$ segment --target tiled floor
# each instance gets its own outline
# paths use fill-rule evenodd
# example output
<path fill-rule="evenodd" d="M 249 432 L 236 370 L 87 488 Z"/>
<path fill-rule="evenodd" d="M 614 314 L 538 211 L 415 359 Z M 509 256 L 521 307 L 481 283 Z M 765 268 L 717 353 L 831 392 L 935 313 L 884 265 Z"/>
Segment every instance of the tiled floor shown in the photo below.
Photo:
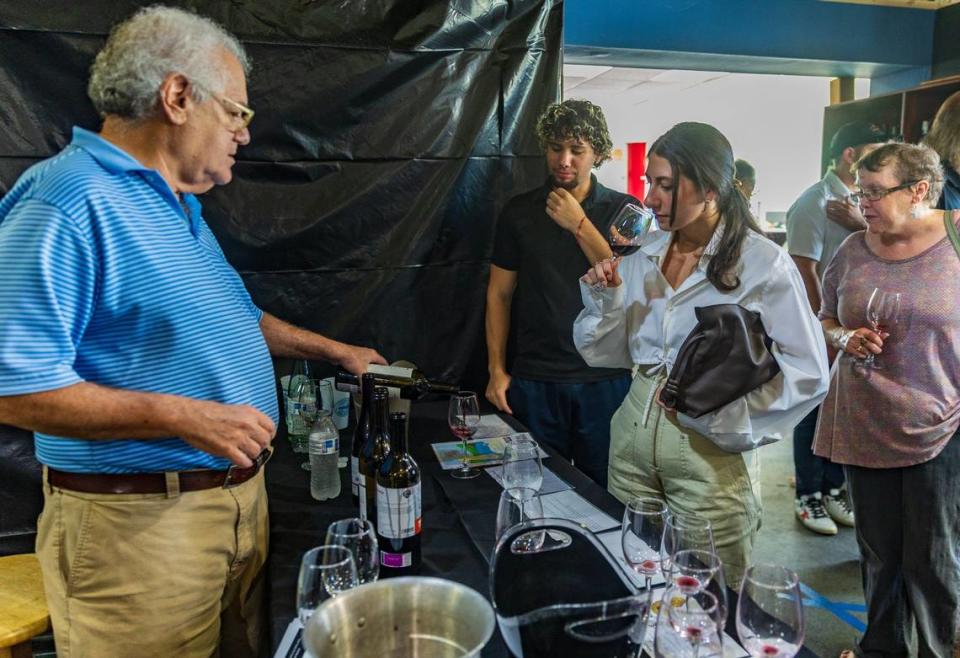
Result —
<path fill-rule="evenodd" d="M 763 523 L 755 548 L 754 561 L 782 564 L 798 572 L 802 584 L 819 597 L 807 600 L 805 607 L 806 631 L 806 646 L 822 658 L 836 658 L 843 649 L 852 647 L 859 633 L 850 623 L 865 622 L 865 615 L 861 612 L 849 612 L 841 608 L 843 604 L 864 605 L 858 561 L 858 552 L 854 529 L 841 527 L 838 535 L 832 537 L 817 535 L 807 530 L 796 520 L 793 509 L 794 490 L 791 484 L 794 472 L 791 440 L 784 441 L 761 448 L 762 473 Z M 847 622 L 835 613 L 849 615 Z"/>

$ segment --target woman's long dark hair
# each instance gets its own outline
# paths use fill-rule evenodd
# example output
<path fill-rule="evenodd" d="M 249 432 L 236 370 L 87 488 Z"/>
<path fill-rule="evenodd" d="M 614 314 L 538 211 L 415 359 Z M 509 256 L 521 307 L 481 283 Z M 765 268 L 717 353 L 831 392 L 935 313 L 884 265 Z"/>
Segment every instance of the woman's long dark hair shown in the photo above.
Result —
<path fill-rule="evenodd" d="M 715 254 L 710 258 L 707 270 L 707 279 L 720 291 L 732 291 L 741 284 L 736 273 L 744 240 L 750 230 L 763 234 L 750 212 L 747 200 L 735 184 L 735 161 L 730 142 L 715 128 L 707 124 L 695 122 L 678 123 L 653 143 L 648 153 L 664 158 L 671 164 L 673 180 L 673 194 L 670 221 L 674 222 L 681 176 L 688 178 L 700 192 L 715 191 L 723 229 L 723 234 Z"/>

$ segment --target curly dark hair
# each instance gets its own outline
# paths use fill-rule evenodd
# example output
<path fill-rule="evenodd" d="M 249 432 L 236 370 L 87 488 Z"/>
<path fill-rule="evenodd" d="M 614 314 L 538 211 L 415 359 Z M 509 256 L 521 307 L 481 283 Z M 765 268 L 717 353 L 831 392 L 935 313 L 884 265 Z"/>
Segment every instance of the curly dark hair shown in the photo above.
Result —
<path fill-rule="evenodd" d="M 560 141 L 572 138 L 581 140 L 590 144 L 596 156 L 596 167 L 611 158 L 612 143 L 604 116 L 600 107 L 586 100 L 571 99 L 549 106 L 539 118 L 536 128 L 541 147 L 545 149 L 548 141 Z"/>

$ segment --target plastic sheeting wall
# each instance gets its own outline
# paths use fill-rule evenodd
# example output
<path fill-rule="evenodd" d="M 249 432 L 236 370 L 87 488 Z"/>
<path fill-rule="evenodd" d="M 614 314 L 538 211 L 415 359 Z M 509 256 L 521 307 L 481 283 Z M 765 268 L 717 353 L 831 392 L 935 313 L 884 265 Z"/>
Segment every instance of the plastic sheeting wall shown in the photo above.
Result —
<path fill-rule="evenodd" d="M 202 197 L 206 218 L 260 307 L 283 318 L 341 340 L 374 346 L 390 359 L 411 359 L 431 376 L 482 386 L 485 368 L 482 322 L 487 271 L 496 215 L 507 198 L 540 183 L 545 170 L 533 131 L 536 116 L 559 97 L 562 25 L 562 0 L 277 0 L 273 1 L 178 2 L 213 18 L 242 39 L 253 61 L 248 98 L 258 113 L 251 127 L 252 143 L 241 150 L 233 182 Z M 110 26 L 147 2 L 47 0 L 0 3 L 0 190 L 3 195 L 27 166 L 58 151 L 69 141 L 71 125 L 96 129 L 99 123 L 85 94 L 88 69 Z M 0 548 L 26 521 L 32 527 L 37 511 L 20 509 L 26 499 L 39 504 L 39 489 L 8 476 L 10 456 L 22 450 L 23 433 L 0 431 Z M 39 480 L 34 464 L 30 482 Z"/>

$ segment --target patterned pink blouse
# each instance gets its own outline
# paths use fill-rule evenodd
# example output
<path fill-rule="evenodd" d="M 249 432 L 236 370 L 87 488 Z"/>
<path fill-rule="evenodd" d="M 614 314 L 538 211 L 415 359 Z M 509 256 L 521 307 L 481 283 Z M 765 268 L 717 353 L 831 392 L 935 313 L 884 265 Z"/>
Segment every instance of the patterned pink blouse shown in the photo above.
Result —
<path fill-rule="evenodd" d="M 947 237 L 914 257 L 896 261 L 882 259 L 869 250 L 862 231 L 851 235 L 841 246 L 824 274 L 821 318 L 835 318 L 846 328 L 869 327 L 865 311 L 873 288 L 902 293 L 899 320 L 888 328 L 890 335 L 877 359 L 878 369 L 867 369 L 854 363 L 858 360 L 844 353 L 833 364 L 829 394 L 821 407 L 813 453 L 839 463 L 875 468 L 905 467 L 929 461 L 940 453 L 960 424 L 960 258 Z"/>

